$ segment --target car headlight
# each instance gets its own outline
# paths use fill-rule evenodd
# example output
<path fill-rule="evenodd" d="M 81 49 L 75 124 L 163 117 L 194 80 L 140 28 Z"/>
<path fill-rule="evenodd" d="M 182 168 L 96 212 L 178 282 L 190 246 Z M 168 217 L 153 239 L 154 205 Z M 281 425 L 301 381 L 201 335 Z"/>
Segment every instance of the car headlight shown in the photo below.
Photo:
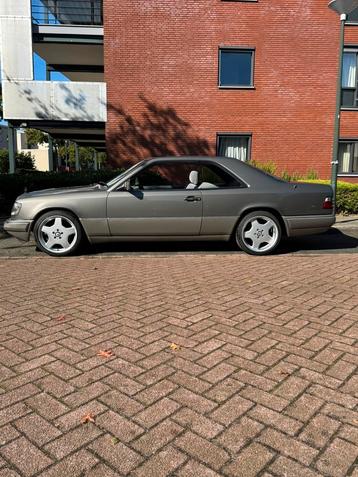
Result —
<path fill-rule="evenodd" d="M 22 204 L 19 202 L 15 202 L 13 206 L 11 211 L 11 215 L 12 217 L 16 216 L 20 212 Z"/>

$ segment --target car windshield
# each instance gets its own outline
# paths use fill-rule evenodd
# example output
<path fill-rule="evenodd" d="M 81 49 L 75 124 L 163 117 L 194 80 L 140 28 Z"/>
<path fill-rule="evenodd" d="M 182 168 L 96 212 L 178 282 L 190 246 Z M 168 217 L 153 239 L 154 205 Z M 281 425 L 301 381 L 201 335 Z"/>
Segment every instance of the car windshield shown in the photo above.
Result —
<path fill-rule="evenodd" d="M 135 164 L 128 169 L 123 172 L 117 176 L 113 178 L 113 179 L 106 183 L 106 185 L 108 188 L 112 186 L 126 176 L 126 175 L 134 170 L 143 164 L 144 160 L 140 162 Z"/>

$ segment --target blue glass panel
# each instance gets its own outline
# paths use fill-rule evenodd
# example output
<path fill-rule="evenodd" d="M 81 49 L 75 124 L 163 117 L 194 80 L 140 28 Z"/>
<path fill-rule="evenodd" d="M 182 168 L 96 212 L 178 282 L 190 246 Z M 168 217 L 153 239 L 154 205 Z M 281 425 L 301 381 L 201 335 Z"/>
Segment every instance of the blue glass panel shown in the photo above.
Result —
<path fill-rule="evenodd" d="M 253 55 L 251 51 L 231 50 L 221 50 L 220 55 L 221 55 L 220 66 L 220 86 L 252 86 L 252 59 Z"/>

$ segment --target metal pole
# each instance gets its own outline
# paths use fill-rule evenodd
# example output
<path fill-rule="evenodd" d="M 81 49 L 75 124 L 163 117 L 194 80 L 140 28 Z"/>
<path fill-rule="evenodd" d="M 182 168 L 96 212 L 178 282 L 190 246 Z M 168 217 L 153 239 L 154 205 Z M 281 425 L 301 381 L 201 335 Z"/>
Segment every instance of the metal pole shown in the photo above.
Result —
<path fill-rule="evenodd" d="M 94 151 L 94 170 L 97 171 L 98 169 L 97 151 L 95 149 Z"/>
<path fill-rule="evenodd" d="M 79 171 L 80 169 L 79 155 L 79 151 L 78 144 L 76 143 L 74 143 L 75 147 L 75 167 L 76 171 Z"/>
<path fill-rule="evenodd" d="M 48 155 L 49 167 L 49 171 L 53 171 L 54 169 L 54 163 L 53 144 L 53 139 L 51 135 L 48 135 L 48 142 L 49 148 Z"/>
<path fill-rule="evenodd" d="M 62 164 L 62 160 L 61 155 L 59 152 L 59 148 L 56 149 L 57 159 L 57 170 L 60 171 L 61 171 Z"/>
<path fill-rule="evenodd" d="M 16 131 L 11 123 L 9 121 L 8 126 L 8 145 L 9 167 L 9 173 L 11 174 L 15 173 L 16 165 L 16 154 L 15 137 L 15 133 Z"/>
<path fill-rule="evenodd" d="M 338 172 L 338 167 L 339 163 L 338 159 L 339 149 L 340 125 L 341 97 L 342 99 L 342 83 L 343 63 L 344 41 L 344 31 L 345 23 L 347 16 L 346 14 L 341 14 L 340 18 L 341 22 L 340 29 L 339 60 L 338 75 L 337 80 L 336 103 L 336 109 L 334 127 L 333 152 L 332 156 L 331 181 L 331 185 L 333 189 L 333 194 L 334 204 L 336 201 L 337 180 Z"/>

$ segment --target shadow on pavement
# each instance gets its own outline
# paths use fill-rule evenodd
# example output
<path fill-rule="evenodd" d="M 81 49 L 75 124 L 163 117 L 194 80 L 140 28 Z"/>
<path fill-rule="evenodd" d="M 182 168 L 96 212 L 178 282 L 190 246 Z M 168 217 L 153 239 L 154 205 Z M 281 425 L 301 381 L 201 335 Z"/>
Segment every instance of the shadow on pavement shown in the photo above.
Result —
<path fill-rule="evenodd" d="M 103 244 L 98 244 L 87 247 L 84 253 L 87 255 L 122 253 L 144 254 L 157 253 L 161 254 L 174 253 L 236 253 L 238 250 L 234 244 L 226 242 L 128 242 L 130 243 L 122 242 L 121 243 Z M 337 229 L 332 229 L 323 234 L 298 237 L 284 240 L 276 253 L 277 255 L 300 252 L 349 251 L 353 252 L 358 250 L 358 238 L 347 233 L 344 233 Z"/>
<path fill-rule="evenodd" d="M 229 254 L 238 253 L 238 250 L 234 244 L 225 242 L 189 242 L 122 242 L 106 244 L 87 245 L 82 250 L 80 255 L 87 256 L 106 255 L 111 256 L 115 255 L 140 254 L 179 254 L 183 253 L 196 254 Z M 323 234 L 298 237 L 284 240 L 276 252 L 276 255 L 283 255 L 293 253 L 358 253 L 358 229 L 341 231 L 334 228 Z M 0 257 L 28 257 L 32 256 L 45 257 L 45 255 L 36 250 L 34 242 L 22 242 L 5 234 L 0 234 Z"/>
<path fill-rule="evenodd" d="M 334 251 L 338 252 L 340 251 L 344 252 L 351 251 L 353 252 L 358 250 L 358 238 L 346 231 L 345 233 L 335 228 L 333 228 L 322 234 L 297 237 L 285 240 L 278 249 L 277 254 L 293 253 L 298 252 L 315 252 Z"/>

